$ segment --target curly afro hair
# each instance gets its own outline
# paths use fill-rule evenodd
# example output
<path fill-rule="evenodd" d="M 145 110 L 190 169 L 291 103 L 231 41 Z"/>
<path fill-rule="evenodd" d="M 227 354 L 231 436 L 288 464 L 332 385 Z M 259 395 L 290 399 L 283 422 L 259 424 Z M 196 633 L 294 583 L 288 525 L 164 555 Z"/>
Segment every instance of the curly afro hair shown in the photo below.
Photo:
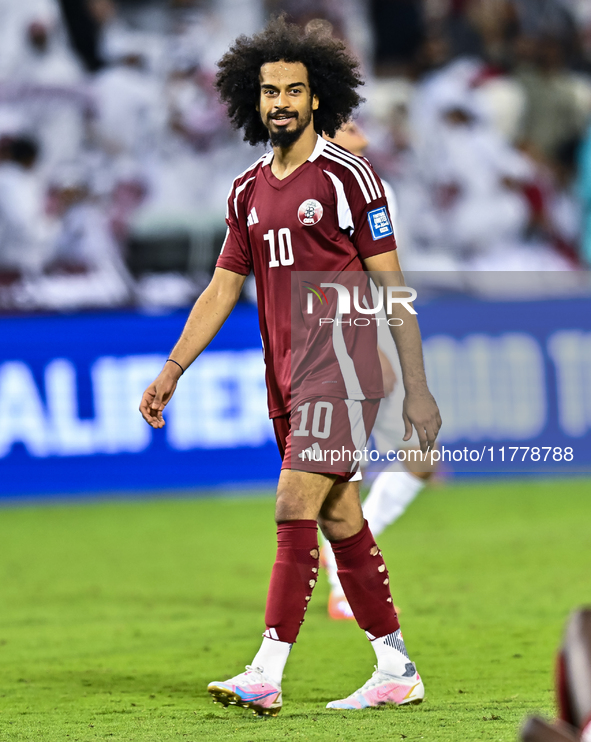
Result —
<path fill-rule="evenodd" d="M 242 34 L 218 63 L 219 70 L 215 84 L 222 101 L 227 107 L 232 126 L 236 129 L 244 128 L 244 140 L 253 145 L 269 141 L 269 134 L 256 108 L 260 99 L 260 70 L 263 64 L 281 61 L 292 63 L 301 62 L 307 68 L 311 92 L 318 97 L 319 107 L 314 113 L 314 127 L 317 133 L 333 137 L 338 129 L 350 118 L 353 111 L 363 100 L 355 89 L 364 83 L 360 77 L 358 61 L 348 55 L 344 44 L 326 34 L 322 26 L 312 27 L 307 33 L 295 25 L 287 23 L 285 17 L 281 16 L 270 21 L 265 30 L 249 38 Z"/>

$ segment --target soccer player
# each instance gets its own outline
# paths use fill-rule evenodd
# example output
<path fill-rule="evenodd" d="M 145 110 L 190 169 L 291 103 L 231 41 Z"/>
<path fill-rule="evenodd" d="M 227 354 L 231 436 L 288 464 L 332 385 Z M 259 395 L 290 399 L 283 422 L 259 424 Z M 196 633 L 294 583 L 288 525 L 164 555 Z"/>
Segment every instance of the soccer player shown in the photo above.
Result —
<path fill-rule="evenodd" d="M 562 646 L 559 652 L 556 682 L 560 721 L 554 724 L 550 724 L 539 718 L 529 718 L 522 731 L 521 738 L 524 742 L 591 742 L 591 608 L 580 608 L 571 615 L 567 623 Z"/>
<path fill-rule="evenodd" d="M 521 732 L 521 738 L 522 742 L 586 742 L 586 740 L 582 739 L 573 730 L 561 725 L 550 724 L 542 719 L 535 717 L 531 717 L 526 722 Z"/>
<path fill-rule="evenodd" d="M 591 742 L 591 607 L 577 609 L 570 617 L 567 623 L 563 644 L 559 654 L 557 686 L 560 718 L 580 731 L 582 742 Z"/>
<path fill-rule="evenodd" d="M 234 125 L 241 128 L 250 144 L 270 141 L 272 150 L 234 181 L 228 201 L 227 233 L 212 281 L 193 307 L 184 329 L 161 373 L 144 393 L 139 410 L 154 429 L 164 426 L 162 413 L 184 371 L 208 345 L 230 313 L 251 270 L 256 279 L 260 326 L 265 356 L 269 411 L 283 458 L 275 506 L 278 546 L 268 594 L 262 645 L 246 671 L 226 681 L 211 682 L 207 690 L 224 705 L 236 704 L 266 715 L 276 715 L 282 705 L 281 682 L 286 661 L 303 622 L 319 569 L 318 526 L 333 546 L 343 587 L 356 619 L 376 651 L 377 670 L 364 686 L 345 699 L 329 703 L 327 708 L 358 709 L 387 703 L 404 704 L 422 701 L 424 686 L 405 648 L 389 588 L 386 565 L 362 514 L 354 464 L 311 459 L 306 454 L 322 445 L 351 454 L 364 448 L 383 394 L 374 327 L 363 333 L 338 321 L 337 286 L 357 281 L 357 301 L 367 301 L 369 285 L 364 268 L 380 286 L 404 286 L 382 184 L 367 162 L 322 139 L 323 132 L 333 135 L 360 102 L 358 63 L 348 56 L 342 43 L 317 33 L 305 34 L 280 18 L 252 38 L 240 37 L 220 61 L 216 84 Z M 416 428 L 423 450 L 434 444 L 441 422 L 436 404 L 427 387 L 417 318 L 396 302 L 392 308 L 393 325 L 406 392 L 404 414 L 408 432 Z M 292 293 L 292 272 L 321 271 L 341 281 L 324 291 L 323 317 L 332 317 L 332 325 L 312 321 L 303 328 L 292 320 L 292 298 L 306 302 L 302 285 Z M 352 321 L 362 314 L 350 312 Z"/>
<path fill-rule="evenodd" d="M 377 475 L 363 504 L 363 512 L 374 538 L 378 537 L 384 530 L 401 516 L 423 488 L 433 472 L 433 467 L 424 462 L 417 465 L 418 458 L 414 453 L 412 458 L 408 455 L 404 463 L 396 462 Z M 386 326 L 378 325 L 379 356 L 383 374 L 384 388 L 387 399 L 382 402 L 372 434 L 377 450 L 384 453 L 390 450 L 416 450 L 419 445 L 414 434 L 411 441 L 405 439 L 405 429 L 400 412 L 403 402 L 404 394 L 400 384 L 400 369 L 394 344 Z M 325 542 L 321 549 L 321 563 L 326 571 L 330 586 L 328 615 L 335 620 L 353 620 L 354 616 L 339 579 L 336 561 L 329 543 Z M 355 121 L 349 121 L 339 129 L 330 140 L 357 156 L 362 156 L 369 144 L 363 131 Z M 397 208 L 395 194 L 387 182 L 382 182 L 391 218 L 395 224 Z"/>

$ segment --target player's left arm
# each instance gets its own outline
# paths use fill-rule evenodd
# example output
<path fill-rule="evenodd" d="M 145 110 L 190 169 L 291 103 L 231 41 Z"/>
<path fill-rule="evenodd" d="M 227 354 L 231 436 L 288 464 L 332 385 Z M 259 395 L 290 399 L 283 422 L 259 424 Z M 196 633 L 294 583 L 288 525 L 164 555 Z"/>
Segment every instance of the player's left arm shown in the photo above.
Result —
<path fill-rule="evenodd" d="M 416 428 L 423 454 L 428 448 L 432 449 L 442 423 L 438 407 L 428 388 L 424 367 L 421 337 L 416 315 L 411 314 L 400 304 L 395 304 L 388 316 L 403 320 L 401 326 L 389 326 L 399 354 L 405 392 L 403 408 L 403 417 L 405 424 L 405 435 L 403 440 L 409 440 L 412 435 L 412 426 Z M 405 281 L 395 250 L 364 258 L 364 267 L 369 271 L 376 285 L 383 286 L 385 292 L 387 286 L 405 286 Z"/>

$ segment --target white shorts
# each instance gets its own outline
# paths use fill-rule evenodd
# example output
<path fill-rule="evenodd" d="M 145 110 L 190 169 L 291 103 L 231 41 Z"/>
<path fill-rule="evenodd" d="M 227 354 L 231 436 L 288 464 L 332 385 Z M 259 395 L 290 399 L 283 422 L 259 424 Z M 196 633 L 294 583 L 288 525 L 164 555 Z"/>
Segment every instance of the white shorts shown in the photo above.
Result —
<path fill-rule="evenodd" d="M 391 364 L 397 379 L 393 393 L 381 401 L 379 412 L 372 433 L 374 448 L 381 452 L 403 448 L 416 448 L 420 446 L 418 435 L 413 427 L 413 435 L 409 441 L 403 441 L 405 429 L 402 412 L 405 393 L 402 381 L 402 372 L 398 355 L 394 341 L 386 323 L 378 323 L 378 345 Z"/>

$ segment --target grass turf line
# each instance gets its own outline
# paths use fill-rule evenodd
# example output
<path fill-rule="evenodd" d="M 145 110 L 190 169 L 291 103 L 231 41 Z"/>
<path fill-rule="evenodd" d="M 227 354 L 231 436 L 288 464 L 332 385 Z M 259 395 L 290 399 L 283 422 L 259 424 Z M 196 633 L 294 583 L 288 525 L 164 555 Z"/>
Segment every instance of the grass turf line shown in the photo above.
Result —
<path fill-rule="evenodd" d="M 402 609 L 401 620 L 408 648 L 426 682 L 427 700 L 421 707 L 354 712 L 326 711 L 325 703 L 357 689 L 371 674 L 374 656 L 369 643 L 353 622 L 331 622 L 325 615 L 327 584 L 320 579 L 298 642 L 291 655 L 283 685 L 285 706 L 277 719 L 259 720 L 242 710 L 214 707 L 204 689 L 210 680 L 222 680 L 241 671 L 259 646 L 267 585 L 275 549 L 272 497 L 96 503 L 0 509 L 0 742 L 64 742 L 105 740 L 116 742 L 307 740 L 429 740 L 433 742 L 512 741 L 526 712 L 553 713 L 553 660 L 569 609 L 589 600 L 591 482 L 587 480 L 462 484 L 424 492 L 401 519 L 379 539 L 389 565 L 394 600 Z"/>

